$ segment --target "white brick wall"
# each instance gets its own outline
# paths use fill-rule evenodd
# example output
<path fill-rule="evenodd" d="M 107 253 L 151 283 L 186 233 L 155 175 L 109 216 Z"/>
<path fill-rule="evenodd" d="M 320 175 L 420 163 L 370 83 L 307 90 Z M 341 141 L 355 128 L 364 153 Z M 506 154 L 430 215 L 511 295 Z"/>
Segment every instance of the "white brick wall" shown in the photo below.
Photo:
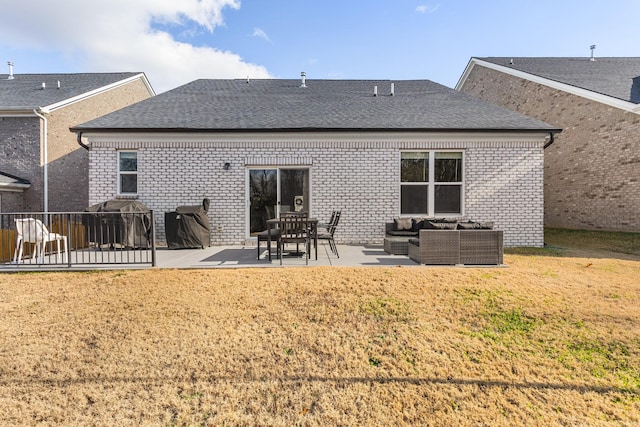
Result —
<path fill-rule="evenodd" d="M 466 216 L 471 219 L 482 221 L 493 221 L 496 228 L 504 231 L 504 246 L 542 246 L 544 242 L 543 227 L 544 208 L 543 195 L 543 152 L 541 148 L 520 149 L 522 148 L 481 149 L 471 149 L 466 152 L 465 197 Z"/>
<path fill-rule="evenodd" d="M 199 204 L 205 196 L 211 200 L 209 215 L 212 227 L 212 244 L 241 244 L 245 242 L 247 212 L 246 167 L 260 165 L 269 166 L 306 165 L 310 168 L 311 186 L 311 214 L 321 219 L 328 219 L 332 210 L 342 210 L 342 219 L 335 236 L 340 243 L 381 243 L 384 233 L 384 224 L 400 214 L 399 158 L 401 149 L 460 149 L 465 151 L 465 216 L 470 219 L 495 222 L 496 228 L 505 230 L 505 246 L 541 246 L 543 242 L 543 136 L 518 136 L 507 139 L 499 135 L 490 140 L 485 136 L 468 137 L 421 134 L 403 135 L 400 141 L 396 135 L 363 134 L 357 135 L 300 135 L 282 134 L 256 140 L 254 135 L 228 137 L 222 140 L 215 136 L 193 138 L 184 134 L 180 140 L 147 137 L 136 142 L 129 134 L 110 139 L 90 137 L 90 204 L 96 203 L 116 197 L 117 149 L 138 149 L 138 184 L 139 200 L 155 212 L 157 240 L 164 241 L 164 212 L 175 210 L 176 206 Z M 232 164 L 229 170 L 222 169 L 225 162 Z"/>

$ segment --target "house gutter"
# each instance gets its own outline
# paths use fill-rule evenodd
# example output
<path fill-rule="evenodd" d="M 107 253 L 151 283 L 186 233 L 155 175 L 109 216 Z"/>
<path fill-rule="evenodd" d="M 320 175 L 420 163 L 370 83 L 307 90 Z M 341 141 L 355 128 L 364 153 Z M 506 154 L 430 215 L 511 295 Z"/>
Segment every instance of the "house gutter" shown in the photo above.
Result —
<path fill-rule="evenodd" d="M 543 149 L 545 149 L 552 145 L 554 143 L 555 139 L 555 132 L 551 131 L 550 133 L 549 131 L 550 136 L 550 140 L 543 146 Z"/>
<path fill-rule="evenodd" d="M 82 131 L 78 131 L 80 132 L 77 132 L 77 143 L 83 148 L 88 151 L 89 150 L 89 146 L 83 143 L 82 140 Z"/>
<path fill-rule="evenodd" d="M 39 108 L 34 108 L 33 112 L 35 115 L 43 120 L 43 211 L 48 214 L 48 119 L 44 115 L 39 112 Z"/>

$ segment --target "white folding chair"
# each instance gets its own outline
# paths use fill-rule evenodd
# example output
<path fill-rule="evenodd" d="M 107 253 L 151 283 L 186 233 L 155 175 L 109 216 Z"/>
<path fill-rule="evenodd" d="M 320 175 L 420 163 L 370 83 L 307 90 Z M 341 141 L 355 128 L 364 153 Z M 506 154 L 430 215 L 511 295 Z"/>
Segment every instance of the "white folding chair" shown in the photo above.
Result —
<path fill-rule="evenodd" d="M 44 263 L 44 256 L 46 243 L 55 241 L 57 244 L 56 263 L 59 255 L 63 256 L 61 262 L 66 262 L 68 254 L 67 237 L 56 233 L 49 232 L 46 226 L 39 219 L 31 218 L 24 218 L 22 219 L 15 219 L 17 238 L 16 247 L 14 253 L 14 263 L 21 262 L 25 243 L 34 243 L 34 250 L 32 254 L 32 260 L 37 259 L 37 263 Z M 60 242 L 62 242 L 64 252 L 61 252 L 61 246 Z"/>

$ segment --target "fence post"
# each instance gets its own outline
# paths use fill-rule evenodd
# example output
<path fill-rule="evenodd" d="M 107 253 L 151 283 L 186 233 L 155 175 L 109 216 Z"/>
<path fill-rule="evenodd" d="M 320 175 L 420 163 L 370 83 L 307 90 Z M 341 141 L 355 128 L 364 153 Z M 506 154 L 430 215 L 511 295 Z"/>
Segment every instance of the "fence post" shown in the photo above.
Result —
<path fill-rule="evenodd" d="M 157 262 L 156 261 L 156 243 L 155 230 L 155 226 L 154 211 L 152 210 L 150 211 L 151 221 L 151 239 L 152 261 L 152 267 L 156 267 Z"/>
<path fill-rule="evenodd" d="M 71 248 L 75 239 L 75 227 L 72 231 L 71 225 L 72 226 L 71 218 L 72 214 L 70 213 L 66 213 L 67 221 L 67 241 L 66 250 L 67 264 L 70 269 L 71 267 Z"/>

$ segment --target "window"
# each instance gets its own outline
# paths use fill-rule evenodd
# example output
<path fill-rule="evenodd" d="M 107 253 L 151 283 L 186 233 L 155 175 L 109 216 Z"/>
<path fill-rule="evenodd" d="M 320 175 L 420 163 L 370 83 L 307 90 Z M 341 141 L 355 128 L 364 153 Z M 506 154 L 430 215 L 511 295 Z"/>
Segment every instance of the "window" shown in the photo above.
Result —
<path fill-rule="evenodd" d="M 462 215 L 463 158 L 462 152 L 443 152 L 430 151 L 426 152 L 401 152 L 401 215 L 423 215 L 427 216 L 446 215 Z"/>
<path fill-rule="evenodd" d="M 120 151 L 118 154 L 118 194 L 137 194 L 137 152 L 133 151 Z"/>

